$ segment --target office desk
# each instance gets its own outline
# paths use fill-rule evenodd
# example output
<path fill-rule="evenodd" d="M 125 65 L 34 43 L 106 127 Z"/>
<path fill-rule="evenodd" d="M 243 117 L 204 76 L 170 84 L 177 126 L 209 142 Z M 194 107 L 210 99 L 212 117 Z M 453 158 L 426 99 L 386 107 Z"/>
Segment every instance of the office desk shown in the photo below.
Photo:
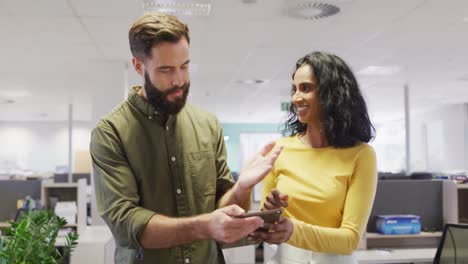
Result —
<path fill-rule="evenodd" d="M 359 250 L 355 251 L 355 255 L 359 263 L 360 264 L 371 264 L 394 263 L 432 263 L 437 250 L 436 248 L 416 248 L 412 249 L 393 249 L 385 250 L 377 249 Z M 277 246 L 264 243 L 264 256 L 265 264 L 272 258 L 276 251 Z"/>
<path fill-rule="evenodd" d="M 355 254 L 360 264 L 389 263 L 432 263 L 437 250 L 436 248 L 425 248 L 421 249 L 391 249 L 385 250 L 379 249 L 359 250 L 355 252 Z"/>
<path fill-rule="evenodd" d="M 91 263 L 96 264 L 110 264 L 114 263 L 114 255 L 115 245 L 113 237 L 111 232 L 107 226 L 87 226 L 85 230 L 80 235 L 77 248 L 72 252 L 70 260 L 70 264 L 87 264 Z"/>
<path fill-rule="evenodd" d="M 107 226 L 88 226 L 79 237 L 77 246 L 71 254 L 70 259 L 70 264 L 87 264 L 91 263 L 96 264 L 110 264 L 114 263 L 114 256 L 115 244 L 111 232 Z M 62 247 L 66 245 L 66 241 L 65 237 L 57 237 L 55 244 L 56 247 Z"/>

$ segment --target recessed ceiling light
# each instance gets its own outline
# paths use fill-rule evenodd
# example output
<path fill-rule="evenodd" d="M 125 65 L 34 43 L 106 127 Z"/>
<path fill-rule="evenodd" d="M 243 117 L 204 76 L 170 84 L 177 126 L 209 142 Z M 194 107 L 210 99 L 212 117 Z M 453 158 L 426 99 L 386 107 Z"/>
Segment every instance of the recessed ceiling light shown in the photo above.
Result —
<path fill-rule="evenodd" d="M 190 1 L 178 2 L 174 0 L 143 0 L 143 10 L 146 12 L 161 12 L 170 14 L 174 15 L 197 16 L 209 16 L 211 9 L 211 0 L 204 0 Z"/>
<path fill-rule="evenodd" d="M 0 97 L 13 98 L 18 98 L 31 96 L 32 94 L 28 91 L 21 89 L 11 89 L 9 90 L 0 90 Z"/>
<path fill-rule="evenodd" d="M 244 80 L 241 80 L 235 81 L 240 84 L 255 85 L 259 85 L 264 83 L 268 81 L 267 80 L 257 79 L 248 79 Z"/>
<path fill-rule="evenodd" d="M 361 75 L 372 76 L 387 76 L 394 75 L 400 72 L 401 68 L 397 66 L 367 66 L 367 67 L 357 72 L 357 74 Z"/>

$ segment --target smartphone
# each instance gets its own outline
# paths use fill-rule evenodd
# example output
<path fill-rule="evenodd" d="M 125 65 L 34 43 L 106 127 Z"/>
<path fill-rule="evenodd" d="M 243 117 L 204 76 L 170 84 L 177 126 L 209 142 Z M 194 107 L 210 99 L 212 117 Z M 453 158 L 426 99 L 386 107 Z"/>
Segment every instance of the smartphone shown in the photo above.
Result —
<path fill-rule="evenodd" d="M 280 216 L 282 213 L 282 209 L 274 209 L 272 210 L 268 210 L 252 212 L 245 213 L 235 217 L 239 218 L 243 218 L 257 216 L 261 217 L 264 221 L 265 222 L 269 223 L 273 223 L 279 220 Z"/>
<path fill-rule="evenodd" d="M 264 222 L 271 223 L 278 221 L 283 210 L 281 209 L 273 209 L 275 210 L 270 210 L 251 212 L 245 213 L 241 215 L 237 216 L 234 217 L 237 218 L 244 218 L 248 217 L 257 216 L 261 217 L 264 221 Z M 223 244 L 222 243 L 222 248 L 228 248 L 244 246 L 251 245 L 257 245 L 260 243 L 255 241 L 250 241 L 244 238 L 240 240 L 233 243 Z M 258 231 L 262 231 L 266 232 L 269 230 L 260 226 L 257 230 Z"/>

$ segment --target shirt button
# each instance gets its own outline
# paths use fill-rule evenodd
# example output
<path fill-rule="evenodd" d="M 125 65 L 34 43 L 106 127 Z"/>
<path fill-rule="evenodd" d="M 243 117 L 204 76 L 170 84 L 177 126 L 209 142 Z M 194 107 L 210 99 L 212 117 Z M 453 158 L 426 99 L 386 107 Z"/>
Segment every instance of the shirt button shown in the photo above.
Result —
<path fill-rule="evenodd" d="M 152 120 L 153 117 L 152 116 L 148 116 L 148 119 L 151 120 Z"/>
<path fill-rule="evenodd" d="M 185 263 L 188 263 L 186 264 L 190 263 L 190 259 L 188 258 L 186 258 L 185 261 Z"/>
<path fill-rule="evenodd" d="M 170 159 L 174 162 L 177 160 L 175 159 L 177 158 L 173 157 Z"/>
<path fill-rule="evenodd" d="M 181 189 L 178 189 L 176 190 L 177 194 L 181 194 Z M 187 260 L 187 259 L 186 258 L 186 260 Z"/>
<path fill-rule="evenodd" d="M 153 111 L 155 112 L 153 113 L 157 115 L 159 113 L 157 111 Z"/>
<path fill-rule="evenodd" d="M 168 131 L 169 130 L 169 126 L 166 126 L 166 130 Z"/>

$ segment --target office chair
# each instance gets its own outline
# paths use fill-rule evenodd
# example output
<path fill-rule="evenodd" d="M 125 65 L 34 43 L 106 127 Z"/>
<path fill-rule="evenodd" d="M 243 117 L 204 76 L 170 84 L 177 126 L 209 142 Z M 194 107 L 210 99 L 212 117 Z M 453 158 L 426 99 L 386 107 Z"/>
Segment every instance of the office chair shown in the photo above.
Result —
<path fill-rule="evenodd" d="M 438 247 L 434 260 L 433 264 L 468 264 L 468 224 L 445 224 L 441 240 Z"/>

